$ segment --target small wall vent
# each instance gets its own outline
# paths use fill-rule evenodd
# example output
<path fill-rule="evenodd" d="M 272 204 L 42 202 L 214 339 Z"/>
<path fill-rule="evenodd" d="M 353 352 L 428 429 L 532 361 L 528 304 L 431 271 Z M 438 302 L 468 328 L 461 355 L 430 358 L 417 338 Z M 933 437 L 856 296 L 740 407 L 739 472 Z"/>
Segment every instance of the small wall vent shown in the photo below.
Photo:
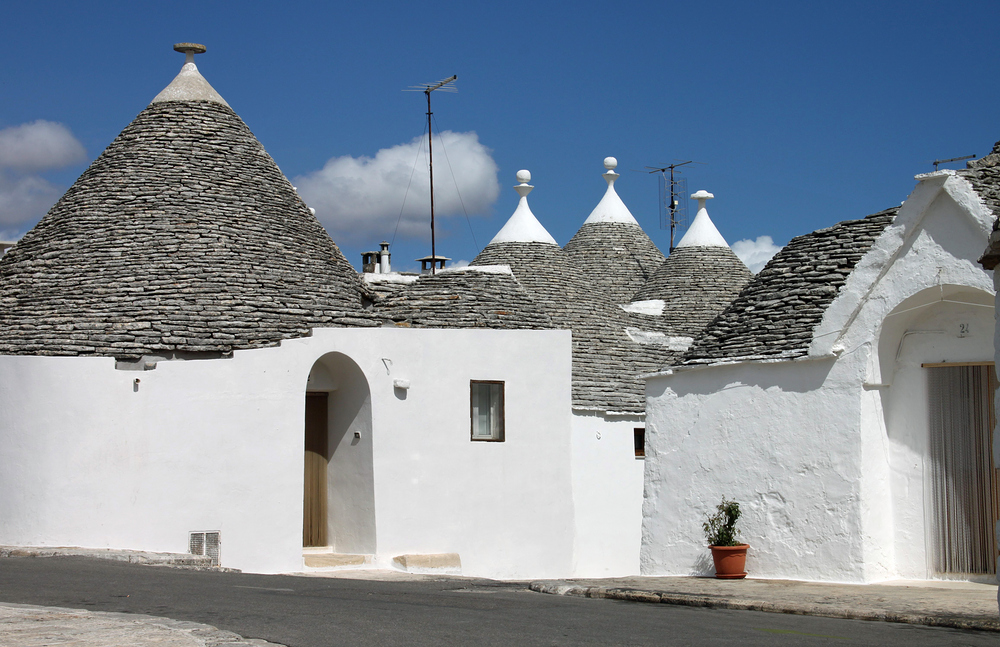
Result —
<path fill-rule="evenodd" d="M 221 543 L 219 531 L 197 531 L 189 533 L 189 553 L 195 555 L 203 555 L 208 556 L 212 559 L 212 564 L 216 566 L 220 564 L 220 547 Z"/>

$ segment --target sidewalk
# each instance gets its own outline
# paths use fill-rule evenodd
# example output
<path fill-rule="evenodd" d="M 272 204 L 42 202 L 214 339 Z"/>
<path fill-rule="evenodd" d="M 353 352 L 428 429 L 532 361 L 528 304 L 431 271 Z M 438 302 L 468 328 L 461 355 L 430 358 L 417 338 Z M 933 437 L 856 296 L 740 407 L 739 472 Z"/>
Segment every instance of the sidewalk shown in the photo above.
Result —
<path fill-rule="evenodd" d="M 0 603 L 0 643 L 6 647 L 36 647 L 40 645 L 72 645 L 76 647 L 131 647 L 154 644 L 158 647 L 217 647 L 230 646 L 283 647 L 274 643 L 256 639 L 247 640 L 236 634 L 203 624 L 135 614 L 96 612 L 55 607 L 44 607 L 5 603 Z"/>
<path fill-rule="evenodd" d="M 763 579 L 725 580 L 694 577 L 628 577 L 624 578 L 555 580 L 533 581 L 530 590 L 543 593 L 716 608 L 749 610 L 853 619 L 873 620 L 1000 632 L 997 585 L 956 582 L 905 581 L 864 585 L 836 584 Z"/>

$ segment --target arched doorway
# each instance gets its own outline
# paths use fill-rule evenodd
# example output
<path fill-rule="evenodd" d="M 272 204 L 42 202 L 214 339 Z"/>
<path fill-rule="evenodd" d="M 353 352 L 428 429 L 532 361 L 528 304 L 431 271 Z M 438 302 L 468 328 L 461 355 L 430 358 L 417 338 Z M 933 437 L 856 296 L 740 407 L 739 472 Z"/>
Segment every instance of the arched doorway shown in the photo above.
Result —
<path fill-rule="evenodd" d="M 346 355 L 334 352 L 326 354 L 316 361 L 310 372 L 305 395 L 305 441 L 303 507 L 303 547 L 326 546 L 333 553 L 375 554 L 375 523 L 371 400 L 368 382 L 360 367 Z"/>
<path fill-rule="evenodd" d="M 918 292 L 898 305 L 883 321 L 878 340 L 877 388 L 881 398 L 887 432 L 897 572 L 902 578 L 991 579 L 995 573 L 997 552 L 994 525 L 1000 510 L 1000 475 L 992 465 L 991 435 L 995 416 L 993 398 L 997 383 L 993 360 L 993 294 L 963 286 L 941 285 Z"/>

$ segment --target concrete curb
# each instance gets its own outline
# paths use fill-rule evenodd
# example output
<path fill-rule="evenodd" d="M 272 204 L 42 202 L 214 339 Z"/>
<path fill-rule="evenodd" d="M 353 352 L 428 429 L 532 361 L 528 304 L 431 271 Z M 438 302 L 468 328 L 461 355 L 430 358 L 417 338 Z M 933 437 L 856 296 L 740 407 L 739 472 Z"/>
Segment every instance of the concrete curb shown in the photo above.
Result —
<path fill-rule="evenodd" d="M 79 645 L 125 645 L 193 643 L 207 647 L 245 646 L 266 647 L 287 647 L 280 644 L 258 639 L 247 639 L 235 633 L 204 624 L 148 615 L 97 611 L 7 603 L 0 603 L 0 615 L 3 619 L 7 638 L 15 642 L 11 644 L 47 644 L 56 637 L 60 645 L 66 638 Z"/>
<path fill-rule="evenodd" d="M 210 557 L 199 555 L 113 549 L 96 549 L 72 547 L 44 547 L 0 546 L 0 558 L 19 557 L 80 557 L 118 561 L 134 564 L 223 572 L 242 572 L 239 570 L 212 565 Z"/>
<path fill-rule="evenodd" d="M 756 611 L 848 619 L 891 622 L 961 629 L 1000 632 L 1000 619 L 984 619 L 956 616 L 939 616 L 888 612 L 881 610 L 870 610 L 815 604 L 774 603 L 765 601 L 624 588 L 564 585 L 545 582 L 533 582 L 528 585 L 530 590 L 542 593 L 558 595 L 621 600 L 634 602 L 657 603 L 697 607 Z"/>

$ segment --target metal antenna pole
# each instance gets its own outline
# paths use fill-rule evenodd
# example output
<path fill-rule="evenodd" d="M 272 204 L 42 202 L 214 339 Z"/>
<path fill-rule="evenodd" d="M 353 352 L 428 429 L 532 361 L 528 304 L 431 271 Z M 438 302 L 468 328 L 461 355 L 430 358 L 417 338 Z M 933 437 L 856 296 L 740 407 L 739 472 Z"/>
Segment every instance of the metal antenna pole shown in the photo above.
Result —
<path fill-rule="evenodd" d="M 693 163 L 704 163 L 688 160 L 683 162 L 670 164 L 664 167 L 645 167 L 650 170 L 649 173 L 660 173 L 665 185 L 666 179 L 665 172 L 669 170 L 670 174 L 669 187 L 669 200 L 670 198 L 669 211 L 670 241 L 669 253 L 673 252 L 675 248 L 674 242 L 676 226 L 678 222 L 675 216 L 678 203 L 676 190 L 677 184 L 675 181 L 675 169 Z M 665 186 L 664 191 L 664 198 L 668 192 Z"/>
<path fill-rule="evenodd" d="M 430 183 L 430 215 L 432 254 L 431 271 L 432 275 L 436 274 L 436 266 L 437 262 L 435 240 L 434 192 L 433 171 L 432 136 L 431 88 L 425 90 L 427 102 L 428 134 L 429 167 Z"/>
<path fill-rule="evenodd" d="M 411 86 L 410 90 L 419 90 L 425 93 L 427 101 L 429 169 L 430 181 L 430 213 L 432 253 L 431 258 L 431 273 L 435 275 L 437 264 L 435 230 L 434 197 L 433 164 L 432 141 L 432 126 L 431 93 L 436 90 L 441 89 L 445 91 L 456 91 L 455 87 L 447 85 L 458 79 L 456 74 L 435 84 L 427 84 L 420 86 Z"/>

